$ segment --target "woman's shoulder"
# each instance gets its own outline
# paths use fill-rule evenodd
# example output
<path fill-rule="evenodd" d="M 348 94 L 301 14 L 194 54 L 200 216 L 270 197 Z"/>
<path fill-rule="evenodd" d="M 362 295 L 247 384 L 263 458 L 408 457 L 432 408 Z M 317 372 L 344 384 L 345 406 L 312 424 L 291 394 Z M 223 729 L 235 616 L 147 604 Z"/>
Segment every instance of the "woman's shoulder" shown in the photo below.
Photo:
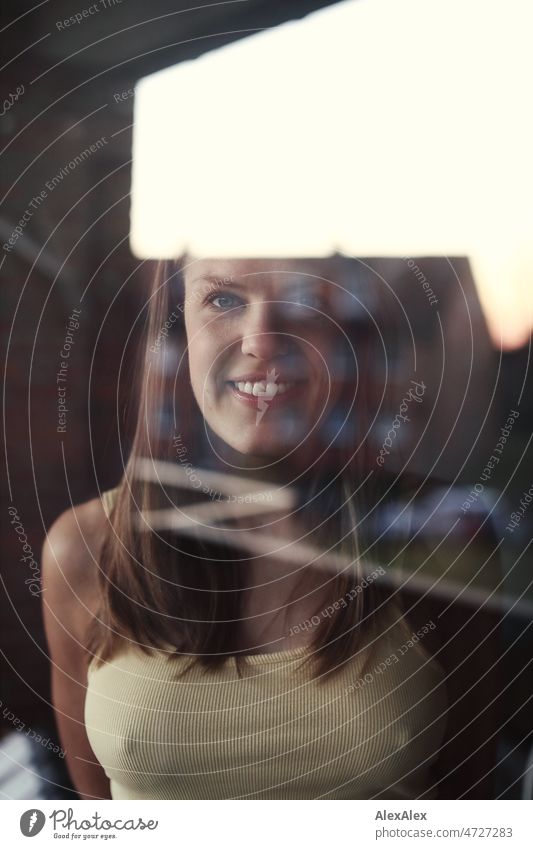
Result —
<path fill-rule="evenodd" d="M 114 490 L 109 490 L 78 505 L 74 505 L 62 512 L 49 528 L 43 546 L 42 556 L 43 574 L 43 582 L 56 593 L 72 593 L 81 594 L 87 589 L 94 588 L 100 552 L 109 522 L 109 510 L 114 497 Z"/>
<path fill-rule="evenodd" d="M 112 508 L 116 500 L 117 495 L 119 487 L 117 485 L 116 487 L 106 490 L 102 492 L 100 497 L 102 506 L 107 517 L 109 518 Z"/>

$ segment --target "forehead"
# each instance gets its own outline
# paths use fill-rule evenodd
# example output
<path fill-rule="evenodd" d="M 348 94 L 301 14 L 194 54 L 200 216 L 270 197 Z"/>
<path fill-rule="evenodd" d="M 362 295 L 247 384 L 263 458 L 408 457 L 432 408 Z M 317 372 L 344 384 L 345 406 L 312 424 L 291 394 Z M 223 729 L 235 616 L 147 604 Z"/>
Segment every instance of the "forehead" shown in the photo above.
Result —
<path fill-rule="evenodd" d="M 306 278 L 310 280 L 322 277 L 328 279 L 328 274 L 332 274 L 331 264 L 324 260 L 305 259 L 189 259 L 184 267 L 185 284 L 193 285 L 198 281 L 213 279 L 217 281 L 230 282 L 237 280 L 242 283 L 256 283 L 260 280 L 265 283 L 289 281 L 295 278 Z"/>

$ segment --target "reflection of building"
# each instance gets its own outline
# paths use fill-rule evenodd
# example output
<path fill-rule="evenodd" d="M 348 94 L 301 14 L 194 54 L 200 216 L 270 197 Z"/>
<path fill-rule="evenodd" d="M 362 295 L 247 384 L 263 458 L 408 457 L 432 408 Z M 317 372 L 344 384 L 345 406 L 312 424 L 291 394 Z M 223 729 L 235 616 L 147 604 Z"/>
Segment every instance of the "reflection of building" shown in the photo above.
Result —
<path fill-rule="evenodd" d="M 375 404 L 385 389 L 384 399 L 371 438 L 377 455 L 392 426 L 413 380 L 425 384 L 421 403 L 409 403 L 408 422 L 402 420 L 389 440 L 394 444 L 386 461 L 390 471 L 402 469 L 406 463 L 409 470 L 422 474 L 430 473 L 441 478 L 468 480 L 471 475 L 476 476 L 479 462 L 483 460 L 492 440 L 493 396 L 496 387 L 497 365 L 468 263 L 465 259 L 423 258 L 402 260 L 372 260 L 356 266 L 356 278 L 364 277 L 364 287 L 359 281 L 359 288 L 372 288 L 372 301 L 379 300 L 373 311 L 382 333 L 384 350 L 372 360 L 372 378 Z"/>

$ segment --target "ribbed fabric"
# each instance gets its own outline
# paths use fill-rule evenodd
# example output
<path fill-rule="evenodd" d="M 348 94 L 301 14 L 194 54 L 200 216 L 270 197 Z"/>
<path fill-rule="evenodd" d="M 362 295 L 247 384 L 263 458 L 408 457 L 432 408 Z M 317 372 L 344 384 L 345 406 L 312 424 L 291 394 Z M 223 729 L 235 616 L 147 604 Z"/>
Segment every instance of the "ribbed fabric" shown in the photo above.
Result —
<path fill-rule="evenodd" d="M 244 679 L 238 678 L 234 656 L 216 673 L 195 665 L 176 681 L 176 676 L 190 661 L 190 656 L 170 657 L 172 647 L 145 655 L 135 646 L 125 647 L 109 662 L 98 668 L 90 663 L 85 710 L 86 729 L 92 748 L 110 780 L 113 799 L 345 799 L 434 797 L 435 793 L 428 790 L 427 768 L 434 759 L 443 737 L 447 704 L 441 666 L 415 645 L 399 654 L 407 639 L 397 624 L 382 636 L 369 668 L 371 680 L 363 681 L 359 674 L 365 658 L 356 655 L 330 682 L 311 681 L 309 665 L 301 666 L 310 649 L 304 648 L 247 656 Z M 107 492 L 103 497 L 108 509 L 111 499 Z M 376 672 L 387 660 L 390 664 Z"/>

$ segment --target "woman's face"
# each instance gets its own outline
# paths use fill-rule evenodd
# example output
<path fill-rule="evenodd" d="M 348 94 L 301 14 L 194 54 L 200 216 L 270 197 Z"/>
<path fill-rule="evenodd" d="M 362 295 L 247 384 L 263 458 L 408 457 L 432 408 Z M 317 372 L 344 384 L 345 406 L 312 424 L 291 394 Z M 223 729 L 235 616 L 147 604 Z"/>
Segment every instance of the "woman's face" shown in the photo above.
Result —
<path fill-rule="evenodd" d="M 207 423 L 217 436 L 239 453 L 271 460 L 278 459 L 293 450 L 319 446 L 318 434 L 327 412 L 338 396 L 339 362 L 332 356 L 341 332 L 336 320 L 334 284 L 318 277 L 324 266 L 316 261 L 224 260 L 199 260 L 189 264 L 185 272 L 185 300 L 184 311 L 191 383 L 196 400 Z"/>

